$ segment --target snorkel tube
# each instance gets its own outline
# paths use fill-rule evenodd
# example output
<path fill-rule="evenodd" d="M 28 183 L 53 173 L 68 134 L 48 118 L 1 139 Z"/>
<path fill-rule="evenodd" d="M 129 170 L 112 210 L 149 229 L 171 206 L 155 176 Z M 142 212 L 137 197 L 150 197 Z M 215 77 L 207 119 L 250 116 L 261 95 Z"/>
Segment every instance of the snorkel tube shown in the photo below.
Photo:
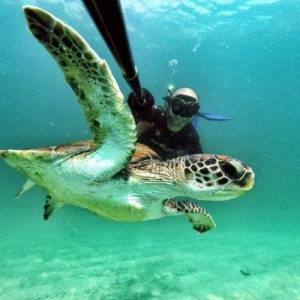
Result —
<path fill-rule="evenodd" d="M 221 115 L 209 113 L 205 113 L 197 112 L 196 116 L 204 118 L 208 120 L 218 121 L 222 121 L 233 120 L 232 118 L 229 118 Z"/>
<path fill-rule="evenodd" d="M 234 119 L 230 118 L 220 115 L 216 114 L 206 113 L 197 112 L 191 123 L 192 123 L 194 127 L 196 127 L 198 122 L 198 118 L 201 117 L 207 120 L 216 121 L 225 121 L 232 120 Z"/>

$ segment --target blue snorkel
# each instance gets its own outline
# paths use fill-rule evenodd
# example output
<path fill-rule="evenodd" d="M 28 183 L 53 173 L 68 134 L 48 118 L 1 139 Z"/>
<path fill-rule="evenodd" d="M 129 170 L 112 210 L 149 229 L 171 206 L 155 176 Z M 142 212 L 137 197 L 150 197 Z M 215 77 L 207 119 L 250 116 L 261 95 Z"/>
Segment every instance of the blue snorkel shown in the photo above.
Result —
<path fill-rule="evenodd" d="M 194 127 L 196 127 L 198 122 L 199 117 L 201 117 L 207 120 L 216 121 L 224 121 L 233 120 L 232 118 L 228 118 L 224 116 L 215 114 L 207 113 L 205 113 L 197 112 L 192 121 L 193 122 L 191 122 Z"/>
<path fill-rule="evenodd" d="M 207 113 L 205 113 L 197 112 L 196 117 L 200 117 L 204 118 L 208 120 L 217 121 L 222 121 L 233 120 L 232 118 L 228 118 L 224 116 L 215 114 Z"/>

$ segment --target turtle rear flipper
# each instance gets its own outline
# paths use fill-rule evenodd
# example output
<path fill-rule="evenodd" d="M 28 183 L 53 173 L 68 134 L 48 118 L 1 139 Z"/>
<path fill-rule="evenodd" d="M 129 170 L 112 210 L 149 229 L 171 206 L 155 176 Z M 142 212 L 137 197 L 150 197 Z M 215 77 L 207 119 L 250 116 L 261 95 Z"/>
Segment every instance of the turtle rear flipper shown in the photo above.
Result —
<path fill-rule="evenodd" d="M 47 195 L 46 198 L 46 202 L 44 206 L 44 220 L 46 220 L 51 216 L 60 208 L 64 205 L 64 203 L 55 201 L 56 200 L 52 199 L 50 195 Z"/>
<path fill-rule="evenodd" d="M 163 203 L 164 211 L 165 209 L 165 214 L 170 215 L 179 215 L 184 214 L 187 218 L 192 224 L 194 229 L 200 233 L 208 231 L 216 227 L 215 223 L 210 214 L 203 208 L 194 202 L 186 200 L 184 201 L 175 201 L 171 199 L 166 199 Z"/>

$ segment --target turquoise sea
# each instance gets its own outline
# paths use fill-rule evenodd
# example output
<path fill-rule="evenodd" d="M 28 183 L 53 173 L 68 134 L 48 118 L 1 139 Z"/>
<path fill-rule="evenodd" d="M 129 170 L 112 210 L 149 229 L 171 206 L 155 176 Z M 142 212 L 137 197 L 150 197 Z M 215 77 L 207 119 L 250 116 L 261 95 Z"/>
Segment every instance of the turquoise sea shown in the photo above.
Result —
<path fill-rule="evenodd" d="M 200 119 L 197 126 L 205 152 L 230 155 L 239 158 L 255 170 L 256 183 L 253 189 L 242 197 L 222 202 L 198 201 L 214 218 L 218 228 L 201 235 L 194 231 L 183 216 L 137 223 L 124 223 L 101 219 L 80 208 L 65 206 L 47 221 L 42 220 L 45 191 L 36 186 L 17 200 L 13 200 L 25 181 L 25 177 L 1 161 L 0 168 L 0 300 L 68 299 L 173 300 L 300 300 L 300 118 L 300 0 L 167 0 L 163 1 L 121 0 L 132 50 L 142 85 L 153 93 L 157 103 L 161 105 L 169 84 L 193 87 L 200 96 L 201 112 L 221 114 L 234 119 L 230 121 L 219 122 Z M 0 125 L 0 149 L 17 149 L 53 145 L 71 141 L 89 139 L 91 135 L 79 105 L 53 59 L 27 30 L 22 8 L 25 4 L 36 5 L 50 12 L 77 30 L 100 56 L 106 59 L 124 94 L 130 92 L 118 67 L 80 0 L 2 0 L 0 4 Z"/>

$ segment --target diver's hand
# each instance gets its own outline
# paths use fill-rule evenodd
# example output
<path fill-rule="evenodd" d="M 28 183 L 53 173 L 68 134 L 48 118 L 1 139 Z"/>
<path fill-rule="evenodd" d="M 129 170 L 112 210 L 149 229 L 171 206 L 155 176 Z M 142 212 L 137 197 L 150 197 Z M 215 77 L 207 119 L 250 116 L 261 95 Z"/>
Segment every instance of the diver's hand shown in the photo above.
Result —
<path fill-rule="evenodd" d="M 130 93 L 127 100 L 129 105 L 132 110 L 141 112 L 144 111 L 150 110 L 153 106 L 155 101 L 153 96 L 147 89 L 143 88 L 142 87 L 143 97 L 141 98 L 137 98 L 133 92 Z"/>

